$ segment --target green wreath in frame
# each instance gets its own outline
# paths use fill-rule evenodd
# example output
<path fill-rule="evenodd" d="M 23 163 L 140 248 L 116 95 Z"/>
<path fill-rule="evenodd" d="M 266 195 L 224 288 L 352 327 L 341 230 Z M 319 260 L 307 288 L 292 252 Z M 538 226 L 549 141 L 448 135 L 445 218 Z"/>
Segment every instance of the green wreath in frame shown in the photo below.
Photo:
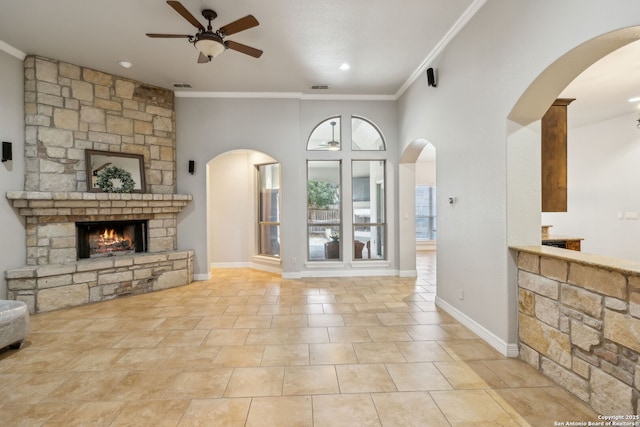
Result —
<path fill-rule="evenodd" d="M 135 182 L 132 177 L 130 172 L 115 166 L 111 166 L 102 170 L 98 175 L 96 182 L 97 186 L 107 192 L 114 193 L 129 193 L 135 188 Z"/>

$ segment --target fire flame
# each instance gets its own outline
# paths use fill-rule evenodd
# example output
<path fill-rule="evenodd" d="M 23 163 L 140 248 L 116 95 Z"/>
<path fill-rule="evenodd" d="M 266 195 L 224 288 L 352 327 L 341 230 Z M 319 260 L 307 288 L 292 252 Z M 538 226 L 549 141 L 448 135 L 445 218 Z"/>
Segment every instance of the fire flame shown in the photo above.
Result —
<path fill-rule="evenodd" d="M 103 232 L 100 236 L 103 243 L 107 245 L 114 244 L 112 243 L 117 243 L 123 240 L 121 236 L 118 235 L 114 229 L 105 229 L 104 234 Z"/>

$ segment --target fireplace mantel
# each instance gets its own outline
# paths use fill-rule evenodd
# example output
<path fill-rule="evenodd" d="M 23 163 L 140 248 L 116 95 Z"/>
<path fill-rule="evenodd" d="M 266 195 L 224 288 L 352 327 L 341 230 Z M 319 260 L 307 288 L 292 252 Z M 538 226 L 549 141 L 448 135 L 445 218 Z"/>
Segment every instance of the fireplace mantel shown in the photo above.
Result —
<path fill-rule="evenodd" d="M 192 199 L 191 194 L 161 194 L 139 193 L 101 193 L 79 192 L 46 192 L 24 191 L 10 191 L 5 194 L 13 207 L 17 209 L 20 215 L 27 217 L 80 216 L 133 216 L 166 213 L 179 213 Z"/>

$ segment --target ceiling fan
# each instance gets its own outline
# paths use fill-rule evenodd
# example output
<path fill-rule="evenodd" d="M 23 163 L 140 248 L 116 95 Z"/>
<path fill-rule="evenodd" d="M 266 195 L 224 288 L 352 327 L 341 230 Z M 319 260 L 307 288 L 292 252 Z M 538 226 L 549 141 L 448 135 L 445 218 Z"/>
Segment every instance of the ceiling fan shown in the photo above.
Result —
<path fill-rule="evenodd" d="M 340 150 L 340 142 L 335 140 L 335 127 L 337 123 L 335 120 L 330 122 L 330 124 L 332 127 L 332 137 L 330 141 L 328 141 L 320 143 L 320 146 L 325 147 L 329 150 L 334 151 Z"/>
<path fill-rule="evenodd" d="M 212 31 L 211 21 L 218 17 L 215 11 L 208 9 L 202 10 L 202 15 L 209 22 L 206 28 L 178 1 L 172 1 L 170 0 L 166 2 L 185 19 L 198 29 L 198 32 L 194 35 L 147 33 L 147 36 L 153 38 L 186 38 L 200 51 L 198 63 L 207 63 L 227 49 L 235 50 L 253 57 L 258 58 L 262 55 L 263 51 L 246 45 L 229 40 L 224 39 L 226 36 L 240 32 L 259 25 L 259 22 L 251 15 L 246 16 L 219 28 L 216 32 Z"/>

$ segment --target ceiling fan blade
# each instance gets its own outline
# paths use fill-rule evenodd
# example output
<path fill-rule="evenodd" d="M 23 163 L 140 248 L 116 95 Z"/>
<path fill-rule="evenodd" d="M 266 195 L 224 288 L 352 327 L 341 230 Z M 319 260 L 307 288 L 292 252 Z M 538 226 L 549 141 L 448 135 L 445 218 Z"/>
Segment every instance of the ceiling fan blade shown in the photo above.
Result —
<path fill-rule="evenodd" d="M 210 62 L 210 58 L 205 55 L 201 52 L 199 54 L 198 61 L 196 62 L 201 63 L 206 63 Z"/>
<path fill-rule="evenodd" d="M 203 31 L 206 31 L 206 28 L 186 9 L 180 2 L 176 1 L 168 0 L 167 3 L 177 12 L 184 18 L 188 21 L 195 27 Z"/>
<path fill-rule="evenodd" d="M 234 34 L 259 25 L 259 23 L 255 17 L 251 15 L 248 15 L 235 21 L 220 28 L 219 31 L 225 36 Z"/>
<path fill-rule="evenodd" d="M 164 34 L 150 33 L 146 33 L 147 36 L 153 38 L 187 38 L 192 37 L 191 35 L 171 34 Z"/>
<path fill-rule="evenodd" d="M 225 41 L 225 45 L 230 49 L 246 54 L 255 58 L 259 58 L 263 53 L 263 51 L 246 45 L 231 41 Z"/>

